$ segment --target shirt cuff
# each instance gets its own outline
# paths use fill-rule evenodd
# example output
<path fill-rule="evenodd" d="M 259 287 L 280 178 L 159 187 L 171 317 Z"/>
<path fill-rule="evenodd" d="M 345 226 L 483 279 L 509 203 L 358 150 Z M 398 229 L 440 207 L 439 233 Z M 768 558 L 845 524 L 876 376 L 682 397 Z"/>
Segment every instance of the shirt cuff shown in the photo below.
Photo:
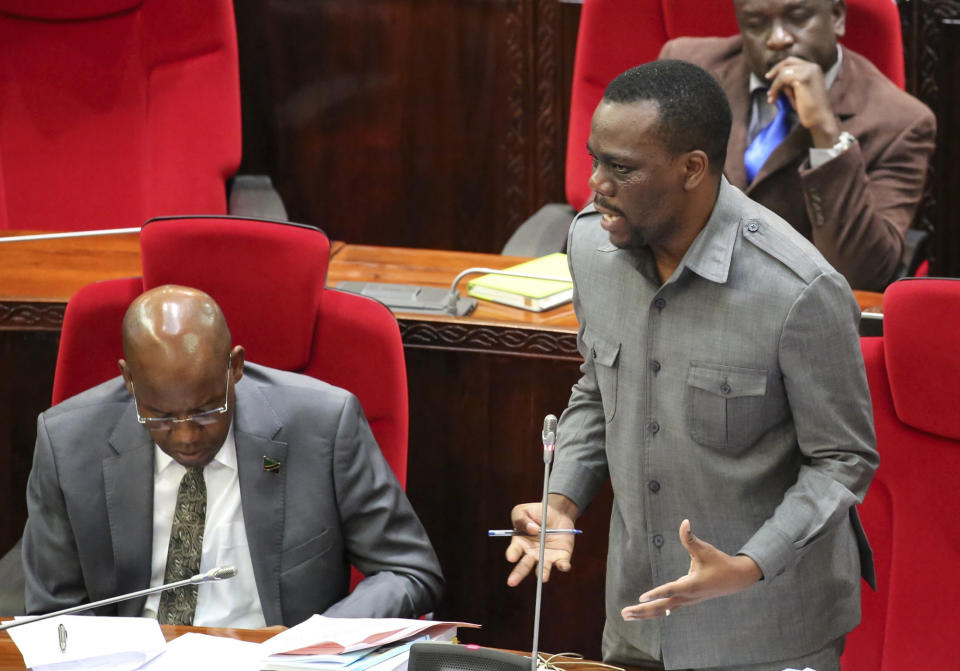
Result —
<path fill-rule="evenodd" d="M 811 169 L 815 169 L 825 164 L 841 154 L 846 150 L 841 150 L 834 147 L 828 148 L 809 148 L 809 163 Z"/>
<path fill-rule="evenodd" d="M 599 488 L 603 483 L 603 479 L 598 478 L 588 469 L 575 467 L 569 468 L 558 468 L 551 473 L 549 487 L 549 494 L 559 494 L 565 496 L 574 502 L 582 515 Z"/>
<path fill-rule="evenodd" d="M 795 554 L 792 541 L 777 529 L 769 525 L 765 525 L 736 553 L 740 555 L 746 555 L 755 561 L 763 573 L 763 579 L 766 583 L 781 575 L 795 563 Z"/>

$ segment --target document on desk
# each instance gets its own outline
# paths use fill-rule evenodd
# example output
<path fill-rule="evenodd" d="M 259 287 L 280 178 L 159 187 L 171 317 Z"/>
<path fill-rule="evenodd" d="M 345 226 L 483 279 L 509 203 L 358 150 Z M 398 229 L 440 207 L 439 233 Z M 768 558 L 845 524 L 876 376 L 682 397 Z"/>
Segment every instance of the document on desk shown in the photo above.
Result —
<path fill-rule="evenodd" d="M 307 620 L 269 639 L 262 644 L 265 655 L 339 655 L 377 647 L 411 638 L 432 637 L 453 632 L 459 627 L 479 628 L 479 625 L 466 623 L 395 618 L 332 618 L 315 615 Z"/>
<path fill-rule="evenodd" d="M 142 667 L 142 671 L 183 671 L 187 669 L 228 669 L 232 671 L 259 671 L 262 654 L 260 644 L 246 641 L 191 632 L 178 637 L 168 643 L 164 652 Z"/>
<path fill-rule="evenodd" d="M 166 645 L 164 637 L 156 620 L 147 618 L 105 617 L 70 615 L 43 620 L 7 630 L 24 658 L 25 665 L 35 671 L 68 671 L 76 669 L 103 671 L 133 671 L 161 653 Z"/>

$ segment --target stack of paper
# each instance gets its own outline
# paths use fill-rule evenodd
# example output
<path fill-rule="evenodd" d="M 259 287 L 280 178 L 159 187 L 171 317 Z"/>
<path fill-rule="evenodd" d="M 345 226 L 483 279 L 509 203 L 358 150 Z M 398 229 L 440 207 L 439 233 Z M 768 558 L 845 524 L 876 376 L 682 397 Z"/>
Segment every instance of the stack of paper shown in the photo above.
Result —
<path fill-rule="evenodd" d="M 541 277 L 558 278 L 558 280 L 522 278 L 490 273 L 468 282 L 468 294 L 473 297 L 497 302 L 532 311 L 544 311 L 572 300 L 573 286 L 565 254 L 557 252 L 504 269 L 506 271 Z"/>
<path fill-rule="evenodd" d="M 7 630 L 23 656 L 25 665 L 35 670 L 56 671 L 60 669 L 93 669 L 117 671 L 133 671 L 163 652 L 165 640 L 156 619 L 117 617 L 101 617 L 70 615 L 43 620 Z"/>
<path fill-rule="evenodd" d="M 265 671 L 285 671 L 299 669 L 313 669 L 323 671 L 399 671 L 406 668 L 410 644 L 420 640 L 450 640 L 454 638 L 458 626 L 477 627 L 465 623 L 402 619 L 332 618 L 315 615 L 308 620 L 269 639 L 262 644 L 262 651 L 269 655 L 260 665 Z"/>

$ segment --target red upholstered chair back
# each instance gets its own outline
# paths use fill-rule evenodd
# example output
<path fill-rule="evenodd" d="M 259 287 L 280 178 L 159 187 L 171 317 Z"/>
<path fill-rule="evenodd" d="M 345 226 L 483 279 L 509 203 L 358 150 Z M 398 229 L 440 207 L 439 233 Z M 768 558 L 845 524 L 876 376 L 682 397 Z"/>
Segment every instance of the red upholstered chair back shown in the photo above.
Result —
<path fill-rule="evenodd" d="M 875 554 L 878 577 L 878 592 L 863 591 L 863 624 L 849 636 L 843 663 L 843 671 L 892 671 L 902 669 L 944 669 L 957 667 L 955 645 L 957 626 L 956 604 L 960 601 L 960 583 L 949 578 L 960 563 L 960 389 L 960 280 L 930 279 L 905 279 L 891 285 L 884 294 L 884 336 L 861 340 L 874 411 L 880 467 L 859 511 Z"/>
<path fill-rule="evenodd" d="M 587 184 L 590 173 L 590 158 L 586 150 L 591 118 L 607 84 L 617 75 L 630 67 L 656 59 L 664 43 L 670 39 L 683 36 L 726 36 L 738 33 L 732 1 L 708 2 L 701 0 L 585 0 L 582 9 L 574 65 L 566 165 L 566 192 L 568 203 L 578 210 L 592 197 Z M 847 0 L 847 31 L 841 42 L 869 59 L 896 84 L 903 88 L 905 82 L 902 39 L 898 10 L 893 0 Z"/>
<path fill-rule="evenodd" d="M 237 172 L 241 152 L 239 82 L 232 0 L 0 0 L 0 152 L 3 156 L 9 228 L 64 230 L 139 226 L 152 215 L 188 213 L 222 213 L 226 211 L 225 179 Z"/>
<path fill-rule="evenodd" d="M 65 317 L 54 387 L 54 404 L 118 373 L 116 361 L 121 355 L 120 324 L 128 303 L 143 290 L 170 283 L 196 287 L 209 293 L 223 307 L 235 343 L 245 346 L 249 361 L 309 375 L 349 390 L 358 397 L 380 447 L 402 486 L 406 480 L 408 409 L 405 361 L 398 324 L 388 308 L 368 298 L 323 288 L 331 249 L 327 237 L 317 229 L 291 224 L 230 217 L 157 218 L 146 223 L 141 234 L 142 279 L 116 280 L 87 286 L 70 299 Z"/>

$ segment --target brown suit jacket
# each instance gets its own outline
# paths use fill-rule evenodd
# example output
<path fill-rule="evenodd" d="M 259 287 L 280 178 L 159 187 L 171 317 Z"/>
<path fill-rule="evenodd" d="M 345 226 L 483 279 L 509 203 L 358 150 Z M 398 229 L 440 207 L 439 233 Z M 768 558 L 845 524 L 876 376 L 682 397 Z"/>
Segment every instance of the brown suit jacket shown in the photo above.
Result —
<path fill-rule="evenodd" d="M 752 183 L 748 185 L 743 161 L 750 113 L 749 72 L 739 36 L 727 38 L 678 38 L 665 44 L 659 57 L 684 60 L 700 65 L 718 79 L 730 100 L 733 121 L 725 167 L 728 180 L 756 201 L 779 214 L 815 244 L 828 261 L 843 274 L 854 289 L 881 291 L 894 277 L 901 265 L 904 234 L 912 223 L 923 189 L 927 167 L 934 148 L 936 121 L 928 107 L 893 84 L 865 58 L 845 47 L 841 71 L 830 89 L 829 98 L 842 130 L 850 132 L 859 141 L 846 152 L 816 169 L 810 169 L 808 158 L 812 142 L 809 132 L 798 123 L 768 159 Z"/>

